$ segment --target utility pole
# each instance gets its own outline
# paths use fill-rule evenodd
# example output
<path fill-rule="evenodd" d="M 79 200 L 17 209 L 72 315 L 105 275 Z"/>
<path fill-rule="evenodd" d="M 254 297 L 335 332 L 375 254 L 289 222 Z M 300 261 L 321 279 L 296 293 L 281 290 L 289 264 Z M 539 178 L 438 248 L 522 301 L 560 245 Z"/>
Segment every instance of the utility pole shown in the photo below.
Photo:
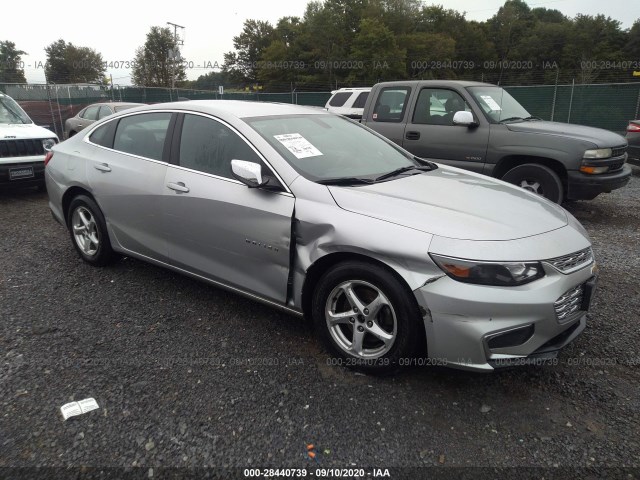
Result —
<path fill-rule="evenodd" d="M 171 59 L 171 89 L 173 90 L 175 87 L 175 61 L 180 58 L 179 47 L 184 44 L 183 40 L 179 38 L 177 33 L 177 29 L 180 28 L 184 30 L 186 27 L 170 22 L 165 22 L 174 28 L 174 43 L 177 49 L 173 49 L 169 52 L 169 56 Z"/>

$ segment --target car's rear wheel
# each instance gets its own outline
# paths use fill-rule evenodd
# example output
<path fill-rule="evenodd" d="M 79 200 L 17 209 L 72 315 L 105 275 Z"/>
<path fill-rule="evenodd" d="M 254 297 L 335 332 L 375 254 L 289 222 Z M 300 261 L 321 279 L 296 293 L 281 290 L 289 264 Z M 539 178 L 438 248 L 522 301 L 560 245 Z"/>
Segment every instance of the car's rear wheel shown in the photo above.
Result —
<path fill-rule="evenodd" d="M 100 209 L 93 199 L 85 195 L 81 195 L 76 197 L 71 201 L 68 212 L 68 226 L 72 242 L 77 252 L 84 261 L 95 266 L 103 266 L 114 262 L 118 257 L 112 249 L 109 239 L 104 217 Z"/>
<path fill-rule="evenodd" d="M 389 373 L 410 362 L 416 352 L 419 336 L 423 330 L 420 324 L 421 318 L 416 301 L 408 291 L 391 273 L 381 266 L 358 261 L 351 261 L 336 265 L 324 274 L 319 281 L 312 299 L 312 315 L 316 329 L 330 351 L 336 355 L 337 363 L 372 373 Z"/>
<path fill-rule="evenodd" d="M 508 171 L 501 179 L 505 181 L 521 187 L 527 190 L 542 196 L 556 203 L 560 204 L 563 199 L 564 189 L 560 177 L 551 169 L 544 165 L 531 163 L 518 166 Z"/>

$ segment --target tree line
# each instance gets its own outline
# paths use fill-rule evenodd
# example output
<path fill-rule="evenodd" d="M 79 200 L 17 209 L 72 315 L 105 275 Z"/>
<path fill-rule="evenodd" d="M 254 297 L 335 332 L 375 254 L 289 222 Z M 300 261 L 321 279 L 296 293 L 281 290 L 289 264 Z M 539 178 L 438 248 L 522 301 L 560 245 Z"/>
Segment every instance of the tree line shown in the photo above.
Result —
<path fill-rule="evenodd" d="M 151 27 L 144 44 L 136 50 L 133 63 L 121 67 L 131 69 L 134 85 L 170 87 L 171 83 L 184 88 L 215 89 L 220 85 L 269 91 L 326 90 L 341 86 L 362 86 L 385 80 L 446 78 L 483 80 L 506 84 L 535 84 L 574 81 L 585 83 L 625 80 L 635 71 L 640 71 L 640 19 L 629 29 L 622 29 L 621 22 L 602 15 L 578 15 L 571 19 L 557 10 L 542 7 L 531 8 L 522 0 L 507 0 L 491 18 L 482 22 L 468 20 L 464 13 L 435 5 L 425 5 L 419 0 L 327 0 L 309 2 L 302 17 L 288 16 L 280 18 L 274 26 L 266 21 L 251 19 L 245 21 L 241 32 L 233 38 L 234 50 L 226 53 L 220 71 L 213 71 L 192 81 L 186 79 L 185 63 L 174 54 L 179 50 L 169 28 Z M 101 54 L 90 48 L 77 46 L 60 39 L 45 48 L 47 81 L 55 83 L 93 83 L 108 84 L 105 74 L 109 65 L 103 61 Z M 12 41 L 0 41 L 0 82 L 26 82 L 20 60 L 24 53 Z"/>
<path fill-rule="evenodd" d="M 282 17 L 275 25 L 259 20 L 247 20 L 241 32 L 233 38 L 234 51 L 225 54 L 222 74 L 210 73 L 211 80 L 250 85 L 260 85 L 267 90 L 313 87 L 357 86 L 370 85 L 380 80 L 449 78 L 478 79 L 485 74 L 494 82 L 530 84 L 574 80 L 583 83 L 611 80 L 629 76 L 634 69 L 640 71 L 640 19 L 628 30 L 621 29 L 621 22 L 602 15 L 581 15 L 571 18 L 554 9 L 529 7 L 523 0 L 509 0 L 490 18 L 483 22 L 467 20 L 464 13 L 438 6 L 424 4 L 419 0 L 327 0 L 309 2 L 302 17 Z M 205 86 L 208 79 L 206 75 L 195 82 L 199 86 Z"/>

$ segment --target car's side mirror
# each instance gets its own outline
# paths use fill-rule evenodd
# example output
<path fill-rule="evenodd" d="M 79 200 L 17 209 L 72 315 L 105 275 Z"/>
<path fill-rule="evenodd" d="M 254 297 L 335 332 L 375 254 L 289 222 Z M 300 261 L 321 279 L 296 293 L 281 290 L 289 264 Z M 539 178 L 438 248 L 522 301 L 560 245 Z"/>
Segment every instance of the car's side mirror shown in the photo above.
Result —
<path fill-rule="evenodd" d="M 471 127 L 472 126 L 477 126 L 472 113 L 468 111 L 459 111 L 454 114 L 453 120 L 453 124 L 456 125 Z"/>
<path fill-rule="evenodd" d="M 256 188 L 265 185 L 266 183 L 262 176 L 261 165 L 257 163 L 241 160 L 233 159 L 231 162 L 231 166 L 234 177 L 246 185 L 251 188 Z"/>

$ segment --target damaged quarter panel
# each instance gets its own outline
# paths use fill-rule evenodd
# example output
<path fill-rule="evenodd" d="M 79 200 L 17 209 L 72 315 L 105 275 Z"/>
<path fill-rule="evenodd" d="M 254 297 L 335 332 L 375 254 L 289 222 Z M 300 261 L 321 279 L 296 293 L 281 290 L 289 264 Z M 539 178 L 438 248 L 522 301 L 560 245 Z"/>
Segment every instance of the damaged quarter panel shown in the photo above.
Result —
<path fill-rule="evenodd" d="M 418 288 L 433 278 L 442 277 L 442 272 L 430 260 L 428 256 L 429 245 L 433 236 L 421 231 L 344 210 L 336 204 L 327 187 L 300 177 L 290 186 L 296 197 L 294 228 L 295 238 L 295 256 L 293 266 L 293 308 L 302 308 L 302 296 L 306 277 L 310 269 L 320 260 L 329 255 L 344 254 L 367 257 L 384 264 L 395 271 L 406 283 L 411 290 Z"/>

